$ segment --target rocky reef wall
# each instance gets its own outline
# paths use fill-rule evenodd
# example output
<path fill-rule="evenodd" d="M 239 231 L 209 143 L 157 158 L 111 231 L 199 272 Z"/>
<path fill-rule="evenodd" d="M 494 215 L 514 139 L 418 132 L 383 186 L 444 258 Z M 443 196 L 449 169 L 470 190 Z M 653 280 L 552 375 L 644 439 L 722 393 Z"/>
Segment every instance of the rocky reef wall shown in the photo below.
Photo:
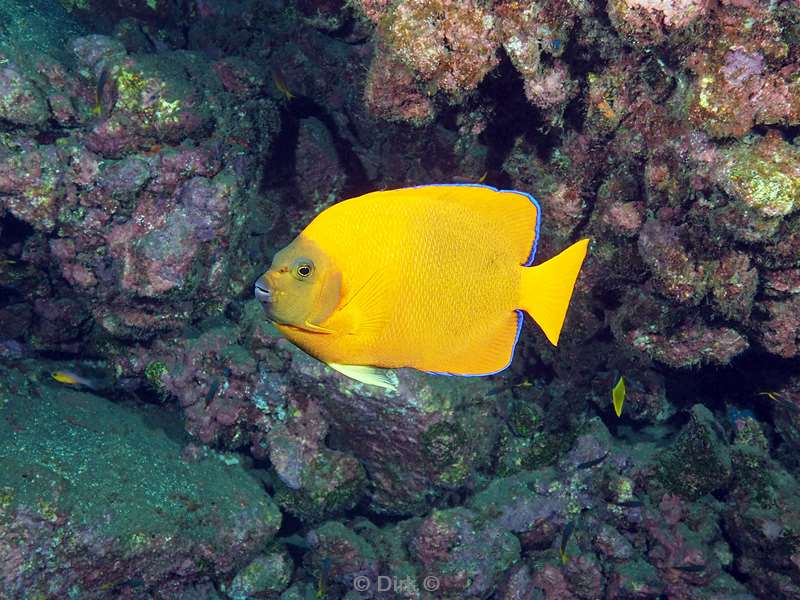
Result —
<path fill-rule="evenodd" d="M 797 1 L 676 1 L 232 0 L 1 0 L 0 5 L 0 429 L 0 598 L 548 598 L 800 598 L 798 484 L 800 425 L 800 7 Z M 340 199 L 378 189 L 455 180 L 530 191 L 543 208 L 539 261 L 582 236 L 593 242 L 557 349 L 533 326 L 525 327 L 512 368 L 497 377 L 465 380 L 402 372 L 397 394 L 345 380 L 280 337 L 252 298 L 252 282 L 313 215 Z M 48 376 L 58 370 L 81 373 L 97 384 L 79 391 Z M 621 375 L 628 385 L 623 414 L 615 417 L 609 392 Z"/>

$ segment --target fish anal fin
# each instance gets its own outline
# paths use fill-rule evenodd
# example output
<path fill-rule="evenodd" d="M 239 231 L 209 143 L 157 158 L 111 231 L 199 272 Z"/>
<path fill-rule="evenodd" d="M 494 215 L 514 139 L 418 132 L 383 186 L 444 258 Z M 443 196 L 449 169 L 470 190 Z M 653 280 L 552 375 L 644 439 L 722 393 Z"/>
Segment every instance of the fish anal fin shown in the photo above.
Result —
<path fill-rule="evenodd" d="M 360 365 L 346 365 L 334 363 L 327 363 L 329 367 L 341 373 L 350 378 L 366 384 L 383 388 L 393 392 L 397 391 L 398 379 L 396 375 L 393 371 L 376 367 Z"/>

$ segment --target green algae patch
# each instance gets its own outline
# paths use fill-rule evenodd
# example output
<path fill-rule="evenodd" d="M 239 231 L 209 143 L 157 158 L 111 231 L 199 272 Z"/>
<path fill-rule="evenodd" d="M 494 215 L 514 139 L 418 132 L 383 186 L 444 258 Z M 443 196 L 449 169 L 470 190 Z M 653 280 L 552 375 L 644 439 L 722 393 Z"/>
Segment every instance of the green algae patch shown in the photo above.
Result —
<path fill-rule="evenodd" d="M 754 142 L 746 141 L 736 144 L 725 152 L 725 162 L 721 174 L 720 184 L 726 192 L 760 214 L 765 217 L 781 217 L 800 209 L 800 150 L 784 141 L 780 135 L 773 131 Z"/>
<path fill-rule="evenodd" d="M 279 593 L 286 589 L 290 583 L 293 570 L 293 562 L 286 551 L 278 551 L 257 557 L 236 575 L 229 588 L 226 592 L 229 597 L 236 600 L 246 600 L 253 597 L 261 597 Z"/>
<path fill-rule="evenodd" d="M 726 487 L 732 475 L 732 466 L 730 452 L 720 426 L 705 406 L 698 404 L 690 410 L 690 420 L 680 432 L 670 447 L 658 456 L 658 478 L 668 490 L 693 500 Z"/>
<path fill-rule="evenodd" d="M 3 553 L 12 547 L 24 557 L 24 565 L 3 572 L 2 587 L 7 590 L 46 593 L 65 598 L 67 589 L 83 591 L 132 579 L 145 580 L 150 589 L 190 582 L 211 574 L 224 574 L 246 563 L 270 540 L 281 524 L 280 512 L 258 482 L 240 464 L 228 465 L 216 460 L 186 461 L 181 457 L 186 439 L 179 426 L 163 429 L 172 417 L 162 412 L 156 415 L 137 412 L 109 400 L 37 379 L 36 371 L 25 373 L 0 367 L 0 436 L 4 441 L 0 449 L 0 536 L 11 545 L 0 547 L 0 563 L 8 559 Z M 173 572 L 177 564 L 183 564 L 180 576 Z"/>
<path fill-rule="evenodd" d="M 321 452 L 303 471 L 300 480 L 300 488 L 295 491 L 279 480 L 276 486 L 276 500 L 279 505 L 306 522 L 319 522 L 336 514 L 353 508 L 362 495 L 366 482 L 366 473 L 358 461 L 351 456 L 340 452 L 326 450 Z"/>

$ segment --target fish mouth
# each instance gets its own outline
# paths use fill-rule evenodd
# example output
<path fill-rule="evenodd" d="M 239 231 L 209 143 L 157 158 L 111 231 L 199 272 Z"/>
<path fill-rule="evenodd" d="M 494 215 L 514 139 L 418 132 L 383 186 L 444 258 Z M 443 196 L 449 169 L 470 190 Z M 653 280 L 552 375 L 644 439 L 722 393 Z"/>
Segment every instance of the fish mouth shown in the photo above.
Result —
<path fill-rule="evenodd" d="M 273 299 L 273 295 L 270 289 L 260 279 L 255 282 L 254 287 L 254 295 L 257 300 L 263 304 L 267 306 L 271 304 Z"/>

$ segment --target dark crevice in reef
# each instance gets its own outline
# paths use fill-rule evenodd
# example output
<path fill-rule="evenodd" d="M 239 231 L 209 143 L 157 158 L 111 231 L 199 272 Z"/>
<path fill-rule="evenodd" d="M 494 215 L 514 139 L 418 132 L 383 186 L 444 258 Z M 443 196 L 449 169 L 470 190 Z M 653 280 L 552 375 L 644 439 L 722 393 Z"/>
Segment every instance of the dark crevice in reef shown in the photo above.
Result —
<path fill-rule="evenodd" d="M 729 365 L 722 367 L 706 367 L 696 371 L 670 370 L 667 377 L 667 395 L 678 406 L 689 407 L 696 403 L 701 402 L 716 410 L 725 411 L 727 405 L 733 405 L 741 409 L 751 410 L 761 422 L 771 421 L 770 400 L 761 394 L 781 388 L 787 385 L 793 374 L 800 372 L 800 359 L 786 359 L 767 354 L 754 347 L 736 358 Z"/>
<path fill-rule="evenodd" d="M 782 133 L 785 140 L 790 143 L 794 143 L 796 145 L 800 145 L 800 125 L 796 125 L 792 126 L 784 126 L 782 127 L 778 126 L 774 126 L 770 129 L 776 129 Z"/>
<path fill-rule="evenodd" d="M 501 52 L 501 59 L 499 64 L 491 74 L 479 86 L 479 93 L 494 104 L 494 112 L 479 140 L 488 147 L 487 167 L 496 185 L 503 186 L 510 184 L 510 180 L 504 173 L 500 178 L 495 177 L 495 173 L 501 172 L 504 161 L 513 147 L 515 139 L 521 134 L 534 145 L 544 158 L 552 147 L 553 140 L 548 140 L 542 134 L 541 129 L 544 123 L 540 114 L 527 100 L 524 93 L 523 80 L 513 66 L 508 56 Z"/>
<path fill-rule="evenodd" d="M 32 226 L 16 218 L 12 214 L 7 214 L 0 219 L 0 251 L 5 251 L 17 244 L 23 243 L 28 237 L 35 232 Z"/>
<path fill-rule="evenodd" d="M 322 106 L 305 96 L 296 96 L 290 100 L 282 111 L 282 128 L 277 137 L 268 161 L 269 165 L 261 184 L 261 191 L 273 187 L 281 187 L 288 181 L 293 181 L 295 177 L 296 149 L 299 131 L 300 121 L 307 118 L 316 118 L 325 126 L 332 138 L 337 157 L 345 172 L 346 178 L 341 197 L 360 194 L 369 186 L 369 180 L 362 163 L 354 151 L 350 142 L 342 136 L 333 118 Z"/>

